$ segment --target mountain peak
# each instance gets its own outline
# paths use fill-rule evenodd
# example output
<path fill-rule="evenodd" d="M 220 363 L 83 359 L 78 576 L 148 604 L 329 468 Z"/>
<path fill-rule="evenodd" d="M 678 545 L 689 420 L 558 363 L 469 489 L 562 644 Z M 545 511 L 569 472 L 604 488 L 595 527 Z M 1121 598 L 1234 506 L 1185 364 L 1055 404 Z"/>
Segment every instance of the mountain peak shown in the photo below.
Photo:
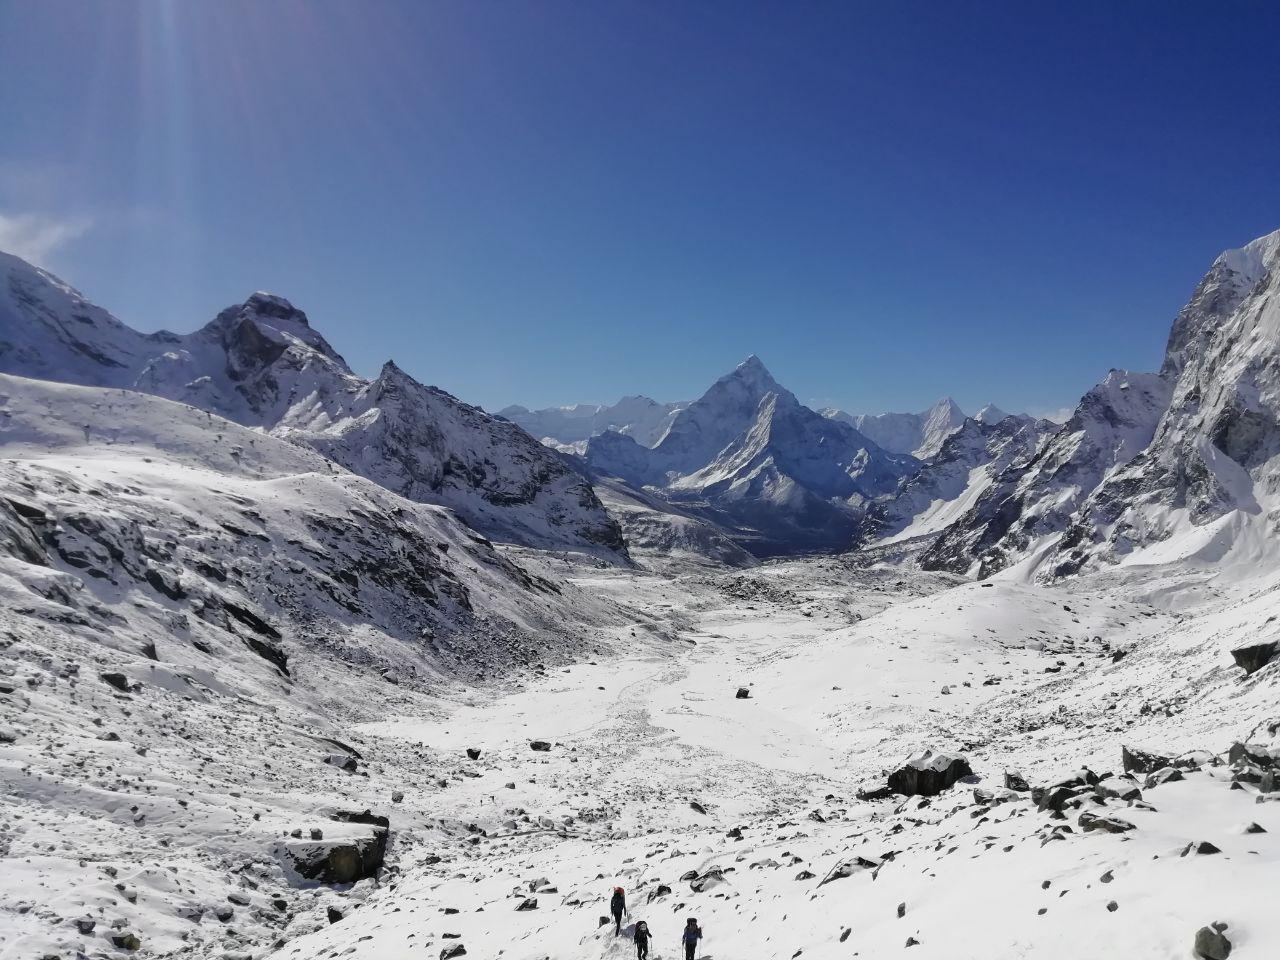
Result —
<path fill-rule="evenodd" d="M 1006 412 L 993 403 L 989 403 L 983 407 L 974 415 L 973 419 L 980 423 L 991 425 L 998 423 L 1009 416 Z"/>
<path fill-rule="evenodd" d="M 280 296 L 264 291 L 255 291 L 244 302 L 242 309 L 248 310 L 260 316 L 278 320 L 287 320 L 309 328 L 309 324 L 306 314 L 301 310 L 293 306 L 291 302 Z"/>
<path fill-rule="evenodd" d="M 746 386 L 758 398 L 769 392 L 782 392 L 783 388 L 777 383 L 758 356 L 751 354 L 731 372 L 720 378 L 719 383 L 738 383 Z"/>

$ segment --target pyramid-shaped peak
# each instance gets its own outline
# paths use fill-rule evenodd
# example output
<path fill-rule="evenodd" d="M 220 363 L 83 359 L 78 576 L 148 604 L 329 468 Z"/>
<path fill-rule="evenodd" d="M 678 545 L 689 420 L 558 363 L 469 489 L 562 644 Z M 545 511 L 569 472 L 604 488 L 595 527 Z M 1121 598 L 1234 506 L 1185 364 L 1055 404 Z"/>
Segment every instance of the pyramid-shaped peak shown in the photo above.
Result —
<path fill-rule="evenodd" d="M 721 378 L 721 382 L 731 381 L 745 385 L 754 392 L 762 395 L 769 392 L 777 392 L 782 390 L 758 356 L 752 354 L 737 366 L 733 371 Z"/>
<path fill-rule="evenodd" d="M 983 407 L 974 415 L 973 419 L 980 423 L 991 425 L 998 423 L 1006 418 L 1010 415 L 993 403 L 989 403 Z"/>

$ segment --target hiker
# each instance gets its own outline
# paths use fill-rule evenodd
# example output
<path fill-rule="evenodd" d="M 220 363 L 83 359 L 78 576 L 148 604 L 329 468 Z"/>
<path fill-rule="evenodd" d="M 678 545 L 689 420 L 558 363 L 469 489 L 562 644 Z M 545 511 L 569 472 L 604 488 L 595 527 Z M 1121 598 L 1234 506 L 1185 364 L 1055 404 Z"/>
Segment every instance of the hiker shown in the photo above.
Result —
<path fill-rule="evenodd" d="M 699 926 L 696 919 L 690 918 L 687 922 L 687 924 L 683 931 L 682 938 L 685 949 L 685 956 L 686 960 L 694 960 L 697 944 L 704 934 Z"/>
<path fill-rule="evenodd" d="M 651 936 L 646 921 L 637 921 L 633 937 L 636 946 L 637 952 L 637 960 L 647 960 Z"/>
<path fill-rule="evenodd" d="M 620 935 L 622 918 L 626 910 L 625 897 L 623 888 L 619 887 L 615 887 L 611 900 L 610 908 L 615 922 L 615 936 Z"/>

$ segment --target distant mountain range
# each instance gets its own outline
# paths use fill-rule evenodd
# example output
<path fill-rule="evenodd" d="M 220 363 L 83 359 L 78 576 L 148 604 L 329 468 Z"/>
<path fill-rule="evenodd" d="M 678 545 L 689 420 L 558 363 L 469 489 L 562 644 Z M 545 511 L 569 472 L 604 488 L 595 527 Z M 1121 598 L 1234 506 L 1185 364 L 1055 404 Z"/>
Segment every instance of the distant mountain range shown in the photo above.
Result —
<path fill-rule="evenodd" d="M 924 567 L 984 576 L 1020 563 L 1034 577 L 1056 579 L 1100 562 L 1138 562 L 1148 548 L 1214 552 L 1259 535 L 1280 484 L 1280 231 L 1219 256 L 1173 324 L 1162 369 L 1154 374 L 1114 370 L 1086 393 L 1065 425 L 1006 413 L 990 404 L 970 418 L 948 397 L 921 413 L 859 414 L 808 408 L 753 355 L 691 402 L 665 403 L 634 395 L 611 405 L 581 405 L 533 411 L 513 405 L 495 416 L 417 381 L 389 361 L 372 381 L 357 376 L 302 312 L 281 297 L 257 292 L 192 334 L 137 333 L 57 278 L 12 256 L 0 255 L 0 374 L 136 392 L 176 401 L 308 450 L 409 500 L 448 507 L 483 536 L 533 548 L 586 550 L 613 562 L 629 562 L 629 549 L 738 565 L 774 555 L 893 543 L 910 547 Z"/>

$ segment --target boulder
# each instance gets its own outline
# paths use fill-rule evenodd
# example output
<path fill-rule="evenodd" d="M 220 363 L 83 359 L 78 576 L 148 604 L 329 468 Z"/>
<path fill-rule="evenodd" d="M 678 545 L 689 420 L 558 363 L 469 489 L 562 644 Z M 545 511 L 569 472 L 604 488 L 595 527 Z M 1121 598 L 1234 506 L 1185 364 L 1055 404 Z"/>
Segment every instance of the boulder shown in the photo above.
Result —
<path fill-rule="evenodd" d="M 358 763 L 356 758 L 344 753 L 330 753 L 325 758 L 325 763 L 344 771 L 353 773 L 358 771 Z"/>
<path fill-rule="evenodd" d="M 1180 781 L 1186 779 L 1181 771 L 1173 767 L 1165 767 L 1148 775 L 1144 784 L 1144 789 L 1150 790 L 1164 783 Z"/>
<path fill-rule="evenodd" d="M 467 748 L 466 753 L 467 757 L 472 760 L 478 760 L 481 754 L 481 750 L 478 748 Z"/>
<path fill-rule="evenodd" d="M 1272 660 L 1280 647 L 1280 642 L 1271 641 L 1251 645 L 1231 650 L 1231 654 L 1236 665 L 1244 669 L 1246 677 L 1260 670 Z"/>
<path fill-rule="evenodd" d="M 853 860 L 840 863 L 829 872 L 817 886 L 821 886 L 833 881 L 851 876 L 858 872 L 870 870 L 874 870 L 880 864 L 862 857 L 858 857 Z"/>
<path fill-rule="evenodd" d="M 899 769 L 890 774 L 888 781 L 889 788 L 898 794 L 930 796 L 936 795 L 949 788 L 966 776 L 972 776 L 973 772 L 967 760 L 959 755 L 936 752 L 931 749 L 925 750 L 909 758 Z"/>
<path fill-rule="evenodd" d="M 722 867 L 712 867 L 689 882 L 692 892 L 703 892 L 726 882 Z"/>
<path fill-rule="evenodd" d="M 362 812 L 337 811 L 331 819 L 365 829 L 348 830 L 346 836 L 330 834 L 327 839 L 291 840 L 283 843 L 282 858 L 302 879 L 333 884 L 348 884 L 375 875 L 384 862 L 389 833 L 389 819 L 366 810 Z M 320 830 L 312 830 L 312 836 L 323 835 Z"/>
<path fill-rule="evenodd" d="M 1173 765 L 1172 757 L 1132 748 L 1122 745 L 1122 765 L 1125 773 L 1141 773 L 1148 774 Z"/>
<path fill-rule="evenodd" d="M 1030 787 L 1024 776 L 1019 771 L 1014 771 L 1006 770 L 1004 774 L 1004 785 L 1006 789 L 1017 791 L 1029 791 Z"/>
<path fill-rule="evenodd" d="M 543 752 L 547 752 L 551 750 L 551 745 L 549 742 L 540 740 L 535 740 L 530 742 L 530 748 L 534 751 Z"/>
<path fill-rule="evenodd" d="M 746 699 L 750 698 L 750 690 L 745 687 L 739 687 L 736 692 L 735 697 L 737 699 Z"/>
<path fill-rule="evenodd" d="M 136 687 L 125 674 L 120 672 L 106 672 L 99 675 L 100 679 L 117 690 L 127 693 L 132 692 Z"/>
<path fill-rule="evenodd" d="M 1230 955 L 1232 947 L 1231 941 L 1221 932 L 1226 929 L 1226 924 L 1216 923 L 1211 926 L 1206 926 L 1199 929 L 1196 934 L 1193 947 L 1195 956 L 1204 960 L 1226 960 Z"/>
<path fill-rule="evenodd" d="M 1235 742 L 1228 751 L 1228 761 L 1233 764 L 1246 763 L 1262 768 L 1280 767 L 1280 763 L 1265 746 L 1260 744 Z"/>
<path fill-rule="evenodd" d="M 443 948 L 440 954 L 440 960 L 452 960 L 452 958 L 463 956 L 467 954 L 466 948 L 463 944 L 459 943 Z"/>
<path fill-rule="evenodd" d="M 1082 830 L 1086 832 L 1100 830 L 1110 833 L 1122 833 L 1137 829 L 1134 824 L 1116 817 L 1101 817 L 1089 811 L 1083 811 L 1078 819 L 1078 823 Z"/>

